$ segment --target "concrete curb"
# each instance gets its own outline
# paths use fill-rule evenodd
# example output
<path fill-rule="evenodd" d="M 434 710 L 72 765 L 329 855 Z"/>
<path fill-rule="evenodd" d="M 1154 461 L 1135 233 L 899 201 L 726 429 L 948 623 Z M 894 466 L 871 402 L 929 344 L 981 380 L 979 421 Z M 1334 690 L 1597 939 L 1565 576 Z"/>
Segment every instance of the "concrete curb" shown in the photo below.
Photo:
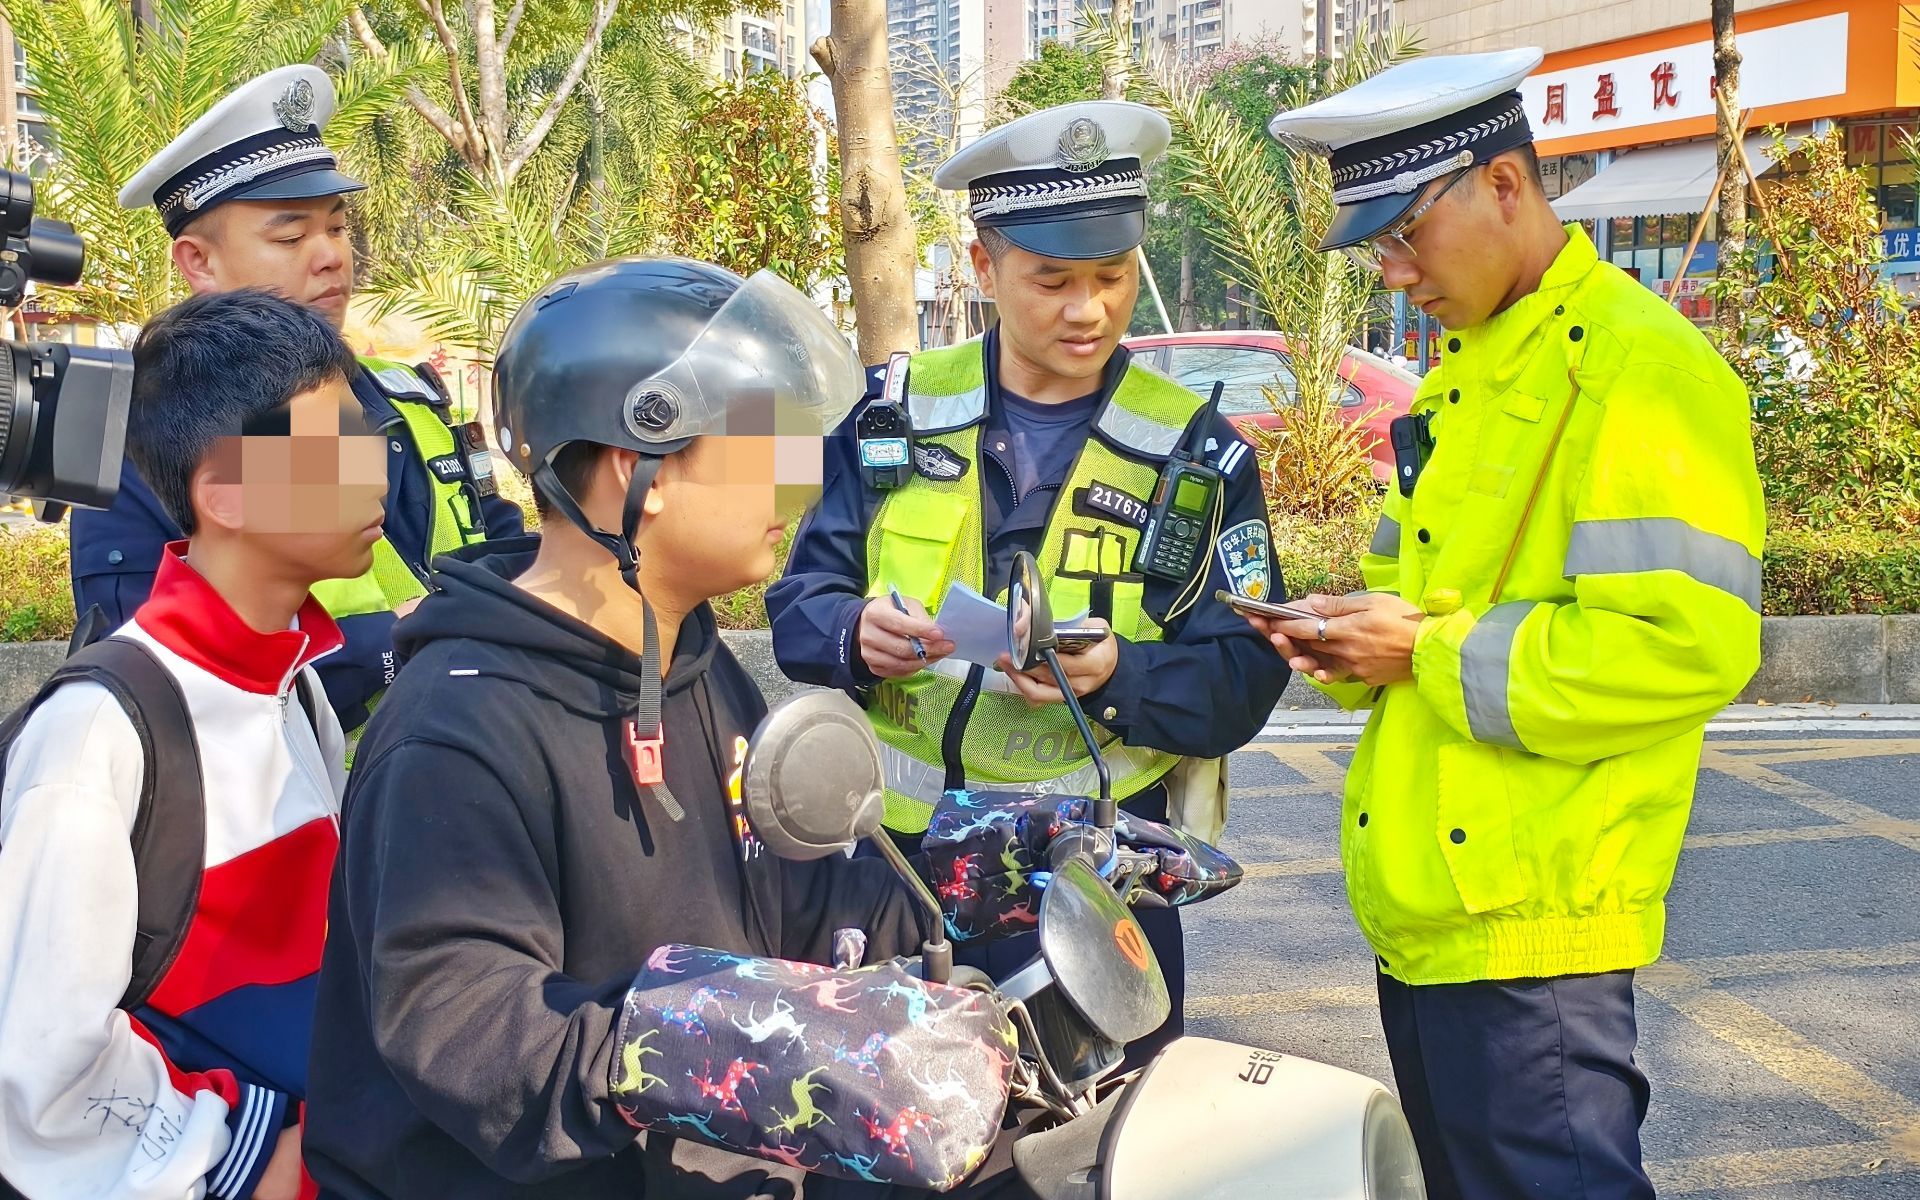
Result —
<path fill-rule="evenodd" d="M 1737 702 L 1791 703 L 1809 700 L 1853 704 L 1920 704 L 1920 615 L 1895 616 L 1769 617 L 1762 624 L 1763 665 Z M 0 716 L 25 702 L 64 656 L 65 643 L 0 643 Z M 727 644 L 772 701 L 805 688 L 781 674 L 773 658 L 768 631 L 725 631 Z M 1276 714 L 1283 721 L 1288 711 L 1326 710 L 1329 705 L 1317 690 L 1295 682 L 1289 687 Z"/>

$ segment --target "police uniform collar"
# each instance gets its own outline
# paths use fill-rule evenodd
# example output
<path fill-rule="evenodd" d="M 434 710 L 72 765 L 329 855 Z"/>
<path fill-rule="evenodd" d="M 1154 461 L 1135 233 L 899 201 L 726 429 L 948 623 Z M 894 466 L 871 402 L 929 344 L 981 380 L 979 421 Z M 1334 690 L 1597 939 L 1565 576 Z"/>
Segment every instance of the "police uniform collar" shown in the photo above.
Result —
<path fill-rule="evenodd" d="M 337 171 L 337 160 L 320 135 L 336 104 L 332 81 L 318 68 L 303 64 L 272 70 L 242 85 L 213 106 L 143 166 L 119 193 L 119 204 L 130 209 L 154 204 L 170 234 L 177 236 L 196 216 L 229 199 L 310 199 L 361 190 L 365 185 Z"/>
<path fill-rule="evenodd" d="M 1572 297 L 1594 277 L 1599 255 L 1581 227 L 1576 224 L 1568 227 L 1568 240 L 1544 275 L 1540 286 L 1479 326 L 1451 332 L 1442 340 L 1442 367 L 1452 367 L 1452 374 L 1464 370 L 1481 382 L 1474 390 L 1484 394 L 1501 394 L 1518 379 L 1536 352 L 1556 345 L 1578 357 L 1589 343 L 1585 330 L 1576 342 L 1568 335 L 1583 320 Z"/>
<path fill-rule="evenodd" d="M 1537 48 L 1483 54 L 1429 56 L 1396 66 L 1332 97 L 1273 117 L 1268 129 L 1276 138 L 1298 149 L 1329 156 L 1337 212 L 1320 248 L 1333 249 L 1358 244 L 1388 228 L 1415 206 L 1428 183 L 1533 141 L 1517 87 L 1544 57 Z"/>
<path fill-rule="evenodd" d="M 353 392 L 367 414 L 377 427 L 383 429 L 401 421 L 402 417 L 392 401 L 364 365 L 358 365 L 350 381 Z"/>
<path fill-rule="evenodd" d="M 999 329 L 997 324 L 982 337 L 983 368 L 986 385 L 986 402 L 979 420 L 1001 413 L 1004 406 L 1001 396 L 1003 389 L 998 376 L 999 348 Z M 1130 358 L 1130 351 L 1123 345 L 1119 345 L 1105 366 L 1099 387 L 1091 428 L 1098 431 L 1100 421 L 1125 375 Z"/>

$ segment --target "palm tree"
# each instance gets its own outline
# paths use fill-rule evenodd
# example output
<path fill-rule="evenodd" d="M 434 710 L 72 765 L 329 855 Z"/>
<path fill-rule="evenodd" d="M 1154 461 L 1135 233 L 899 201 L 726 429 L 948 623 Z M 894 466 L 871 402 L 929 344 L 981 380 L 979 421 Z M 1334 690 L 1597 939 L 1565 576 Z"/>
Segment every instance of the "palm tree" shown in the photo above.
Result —
<path fill-rule="evenodd" d="M 490 356 L 518 307 L 541 287 L 567 269 L 608 258 L 645 252 L 655 244 L 656 225 L 642 185 L 616 170 L 600 182 L 578 187 L 576 178 L 546 179 L 525 176 L 509 189 L 465 175 L 450 205 L 459 221 L 447 223 L 420 256 L 376 276 L 364 291 L 377 299 L 376 316 L 404 311 L 420 320 L 438 339 L 484 358 Z"/>
<path fill-rule="evenodd" d="M 118 207 L 117 192 L 139 167 L 231 89 L 261 72 L 293 63 L 319 62 L 334 70 L 340 103 L 326 133 L 349 171 L 367 172 L 379 147 L 365 137 L 381 115 L 399 103 L 427 65 L 417 52 L 399 53 L 382 64 L 347 58 L 343 34 L 350 0 L 150 0 L 150 24 L 137 26 L 130 7 L 116 0 L 0 0 L 0 9 L 27 50 L 32 79 L 53 132 L 57 153 L 39 192 L 37 212 L 71 222 L 87 244 L 87 270 L 78 288 L 43 292 L 42 303 L 112 323 L 136 324 L 180 298 L 185 289 L 169 265 L 169 240 L 155 211 L 127 212 Z"/>
<path fill-rule="evenodd" d="M 1112 71 L 1124 71 L 1135 96 L 1166 114 L 1175 130 L 1165 165 L 1177 187 L 1207 214 L 1200 227 L 1221 258 L 1227 276 L 1244 290 L 1273 327 L 1285 331 L 1301 396 L 1333 396 L 1339 391 L 1338 367 L 1369 303 L 1373 280 L 1362 276 L 1344 255 L 1322 253 L 1316 248 L 1333 216 L 1331 176 L 1325 157 L 1283 145 L 1277 158 L 1270 138 L 1253 132 L 1205 93 L 1190 68 L 1154 48 L 1139 52 L 1132 46 L 1130 23 L 1115 12 L 1092 24 L 1093 48 Z M 1421 51 L 1417 35 L 1394 29 L 1375 40 L 1358 44 L 1279 100 L 1280 107 L 1290 109 L 1344 89 Z"/>

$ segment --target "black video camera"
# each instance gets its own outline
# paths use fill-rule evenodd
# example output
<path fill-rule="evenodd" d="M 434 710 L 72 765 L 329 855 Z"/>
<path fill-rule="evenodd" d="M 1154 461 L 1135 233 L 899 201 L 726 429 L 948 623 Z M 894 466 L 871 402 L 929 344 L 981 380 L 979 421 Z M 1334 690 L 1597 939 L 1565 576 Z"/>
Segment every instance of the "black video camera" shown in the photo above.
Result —
<path fill-rule="evenodd" d="M 0 340 L 0 494 L 34 498 L 39 519 L 56 522 L 70 505 L 105 509 L 117 494 L 123 456 L 133 372 L 132 356 L 123 350 Z M 67 287 L 79 281 L 84 265 L 84 245 L 69 223 L 33 218 L 33 182 L 27 175 L 0 170 L 0 308 L 15 308 L 22 302 L 29 279 Z"/>

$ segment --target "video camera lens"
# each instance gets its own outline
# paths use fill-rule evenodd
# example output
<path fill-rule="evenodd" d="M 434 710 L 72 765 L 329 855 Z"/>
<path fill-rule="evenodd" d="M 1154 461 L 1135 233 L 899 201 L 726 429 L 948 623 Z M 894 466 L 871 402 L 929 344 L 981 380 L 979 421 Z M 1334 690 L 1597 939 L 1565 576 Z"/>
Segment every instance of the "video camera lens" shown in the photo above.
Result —
<path fill-rule="evenodd" d="M 123 350 L 0 341 L 0 493 L 52 502 L 39 511 L 43 520 L 57 520 L 67 504 L 107 508 L 117 493 L 123 455 L 133 370 L 131 355 Z M 33 217 L 34 187 L 28 175 L 0 170 L 0 308 L 20 305 L 29 279 L 63 286 L 78 283 L 84 269 L 84 244 L 68 223 Z"/>

